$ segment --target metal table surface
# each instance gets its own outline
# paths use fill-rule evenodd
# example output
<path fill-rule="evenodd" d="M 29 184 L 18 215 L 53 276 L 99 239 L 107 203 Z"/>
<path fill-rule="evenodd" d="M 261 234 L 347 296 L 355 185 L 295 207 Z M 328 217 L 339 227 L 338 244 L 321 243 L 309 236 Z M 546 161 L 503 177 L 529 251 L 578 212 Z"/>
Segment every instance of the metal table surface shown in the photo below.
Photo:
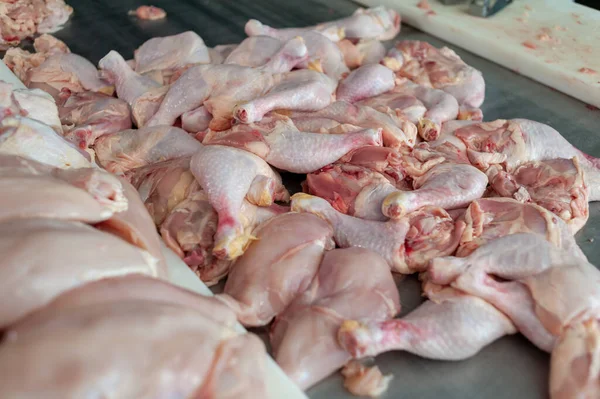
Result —
<path fill-rule="evenodd" d="M 134 49 L 151 37 L 169 35 L 192 29 L 200 34 L 209 46 L 239 42 L 245 38 L 243 27 L 248 18 L 255 18 L 275 27 L 302 26 L 345 16 L 353 12 L 357 5 L 347 0 L 297 0 L 289 1 L 267 0 L 153 0 L 148 3 L 164 8 L 168 14 L 167 19 L 160 21 L 139 21 L 127 15 L 127 11 L 143 4 L 143 1 L 121 0 L 67 0 L 75 10 L 74 16 L 64 29 L 56 33 L 72 50 L 95 63 L 112 49 L 131 59 Z M 375 360 L 384 373 L 392 373 L 396 376 L 384 398 L 483 398 L 506 399 L 525 398 L 531 399 L 548 397 L 547 384 L 549 365 L 549 356 L 528 343 L 523 337 L 518 335 L 504 338 L 485 348 L 476 356 L 466 361 L 456 362 L 431 361 L 400 352 L 384 354 Z M 483 108 L 485 120 L 517 118 L 527 118 L 549 124 L 561 132 L 571 143 L 591 155 L 600 156 L 600 112 L 578 101 L 460 49 L 451 46 L 466 62 L 482 71 L 486 82 L 486 98 Z M 600 215 L 600 204 L 594 202 L 590 207 L 590 221 L 577 236 L 578 243 L 592 262 L 600 266 L 600 247 L 592 242 L 599 239 Z M 351 396 L 343 391 L 340 377 L 335 375 L 308 391 L 311 398 L 342 398 Z M 399 283 L 403 312 L 408 312 L 421 302 L 418 281 L 409 278 Z M 400 38 L 426 40 L 437 46 L 448 45 L 442 41 L 403 25 Z"/>

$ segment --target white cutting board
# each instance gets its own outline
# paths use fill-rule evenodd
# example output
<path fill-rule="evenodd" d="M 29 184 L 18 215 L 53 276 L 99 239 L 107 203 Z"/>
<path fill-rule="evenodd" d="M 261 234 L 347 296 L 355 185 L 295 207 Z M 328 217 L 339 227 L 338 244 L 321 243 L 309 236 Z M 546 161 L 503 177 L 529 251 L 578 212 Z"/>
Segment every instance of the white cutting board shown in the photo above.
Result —
<path fill-rule="evenodd" d="M 437 0 L 428 0 L 429 9 L 418 7 L 420 0 L 356 0 L 366 6 L 384 5 L 396 10 L 401 14 L 402 22 L 451 43 L 590 104 L 600 107 L 600 11 L 576 4 L 568 0 L 516 0 L 488 19 L 467 14 L 468 4 L 445 6 Z M 588 68 L 596 72 L 587 71 L 581 68 Z"/>
<path fill-rule="evenodd" d="M 166 259 L 169 270 L 169 279 L 174 284 L 198 293 L 202 295 L 212 296 L 214 294 L 210 290 L 189 268 L 175 253 L 166 247 L 163 242 L 163 253 Z M 268 391 L 270 399 L 277 399 L 281 398 L 292 399 L 307 399 L 307 397 L 285 374 L 269 356 L 266 373 Z M 26 88 L 23 84 L 0 59 L 0 80 L 10 83 L 19 88 Z M 237 329 L 242 332 L 245 332 L 245 330 L 238 322 Z"/>

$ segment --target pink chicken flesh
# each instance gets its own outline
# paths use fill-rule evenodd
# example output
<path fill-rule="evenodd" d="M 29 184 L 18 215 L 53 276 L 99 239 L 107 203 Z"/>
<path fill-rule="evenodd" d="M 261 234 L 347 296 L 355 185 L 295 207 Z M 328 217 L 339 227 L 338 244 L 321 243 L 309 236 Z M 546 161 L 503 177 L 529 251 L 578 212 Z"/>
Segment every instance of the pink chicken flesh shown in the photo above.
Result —
<path fill-rule="evenodd" d="M 337 343 L 337 331 L 344 320 L 349 318 L 376 321 L 383 321 L 396 315 L 400 311 L 399 294 L 386 261 L 371 250 L 360 248 L 347 249 L 336 249 L 326 252 L 317 274 L 306 291 L 296 298 L 285 311 L 276 318 L 270 334 L 275 360 L 291 379 L 303 389 L 307 389 L 328 376 L 344 365 L 352 357 Z M 365 274 L 365 267 L 369 272 Z"/>
<path fill-rule="evenodd" d="M 287 307 L 295 298 L 306 290 L 317 272 L 325 250 L 335 247 L 332 239 L 333 231 L 329 224 L 316 216 L 304 213 L 288 213 L 269 219 L 252 232 L 256 239 L 236 262 L 229 275 L 223 293 L 216 296 L 235 311 L 241 323 L 247 326 L 262 326 L 267 324 Z"/>
<path fill-rule="evenodd" d="M 61 296 L 48 307 L 21 321 L 9 329 L 0 349 L 0 369 L 9 379 L 0 388 L 1 397 L 16 397 L 26 395 L 50 397 L 80 397 L 88 395 L 109 396 L 116 398 L 167 397 L 198 397 L 245 398 L 266 397 L 265 372 L 267 357 L 264 346 L 257 337 L 249 334 L 239 335 L 233 330 L 234 316 L 224 306 L 215 301 L 158 281 L 137 277 L 124 280 L 113 279 L 91 284 Z M 119 384 L 113 383 L 115 373 L 118 373 Z M 71 378 L 63 378 L 66 372 Z"/>
<path fill-rule="evenodd" d="M 333 226 L 335 243 L 342 248 L 356 246 L 370 249 L 378 253 L 388 262 L 390 269 L 396 272 L 407 274 L 424 269 L 432 258 L 453 253 L 458 245 L 459 239 L 464 227 L 462 223 L 456 224 L 442 208 L 424 208 L 401 219 L 384 222 L 360 219 L 338 212 L 324 199 L 299 192 L 292 197 L 292 211 L 313 213 L 329 222 Z"/>

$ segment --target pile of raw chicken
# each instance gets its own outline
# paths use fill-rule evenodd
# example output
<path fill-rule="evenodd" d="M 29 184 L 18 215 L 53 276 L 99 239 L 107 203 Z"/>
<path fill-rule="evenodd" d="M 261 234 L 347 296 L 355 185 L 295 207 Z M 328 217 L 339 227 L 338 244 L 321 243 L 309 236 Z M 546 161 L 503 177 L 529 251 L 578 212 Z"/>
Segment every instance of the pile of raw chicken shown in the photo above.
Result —
<path fill-rule="evenodd" d="M 18 45 L 23 40 L 32 37 L 38 33 L 51 33 L 60 29 L 64 23 L 68 21 L 73 12 L 73 8 L 65 4 L 64 0 L 2 0 L 0 3 L 0 49 L 5 50 L 12 46 Z"/>
<path fill-rule="evenodd" d="M 137 49 L 131 61 L 112 51 L 95 66 L 49 34 L 35 40 L 36 53 L 9 49 L 4 60 L 29 89 L 1 85 L 0 185 L 4 200 L 0 209 L 1 290 L 0 326 L 6 331 L 0 347 L 0 396 L 73 397 L 267 397 L 264 379 L 265 346 L 255 335 L 234 332 L 235 319 L 247 327 L 268 326 L 273 356 L 282 369 L 304 390 L 343 367 L 346 387 L 354 394 L 376 396 L 385 391 L 390 377 L 356 360 L 399 349 L 432 359 L 462 360 L 503 336 L 520 332 L 539 348 L 552 353 L 550 387 L 551 398 L 597 397 L 600 393 L 600 309 L 600 273 L 586 258 L 572 237 L 588 219 L 588 202 L 600 199 L 600 161 L 575 149 L 552 127 L 524 119 L 483 122 L 484 78 L 451 50 L 416 41 L 398 41 L 388 52 L 381 42 L 396 37 L 401 21 L 396 12 L 379 7 L 361 10 L 347 18 L 306 28 L 276 29 L 250 19 L 243 43 L 208 48 L 195 32 L 151 39 Z M 222 293 L 207 299 L 170 285 L 157 231 L 165 242 L 209 286 L 226 279 Z M 394 275 L 419 273 L 428 301 L 399 320 L 400 302 Z M 283 184 L 293 174 L 305 175 L 302 192 L 291 195 Z"/>

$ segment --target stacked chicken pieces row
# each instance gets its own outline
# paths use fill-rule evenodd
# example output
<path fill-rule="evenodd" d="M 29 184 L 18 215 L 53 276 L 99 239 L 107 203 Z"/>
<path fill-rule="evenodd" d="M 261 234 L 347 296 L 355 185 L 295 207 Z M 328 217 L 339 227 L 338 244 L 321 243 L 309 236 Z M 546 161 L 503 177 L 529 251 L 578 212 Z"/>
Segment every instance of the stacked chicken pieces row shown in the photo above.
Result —
<path fill-rule="evenodd" d="M 588 202 L 600 199 L 600 161 L 575 149 L 555 129 L 537 122 L 518 119 L 483 122 L 484 81 L 481 73 L 463 62 L 452 50 L 416 41 L 399 41 L 387 52 L 381 41 L 394 38 L 400 29 L 400 16 L 391 10 L 379 7 L 359 11 L 346 18 L 307 28 L 275 29 L 253 19 L 246 24 L 247 39 L 239 44 L 208 48 L 195 32 L 148 40 L 127 60 L 113 50 L 99 62 L 99 69 L 49 36 L 39 37 L 34 54 L 7 54 L 6 61 L 21 78 L 34 93 L 57 105 L 60 120 L 42 120 L 46 126 L 22 116 L 2 119 L 3 130 L 13 125 L 13 145 L 0 135 L 0 152 L 29 157 L 48 164 L 61 150 L 74 156 L 56 167 L 81 167 L 73 160 L 88 157 L 120 178 L 113 182 L 127 197 L 131 213 L 130 183 L 138 191 L 163 240 L 210 286 L 227 277 L 222 293 L 207 306 L 224 308 L 209 313 L 214 317 L 233 314 L 247 327 L 267 326 L 275 360 L 302 389 L 309 388 L 343 366 L 347 387 L 355 394 L 377 396 L 390 382 L 379 370 L 351 360 L 400 349 L 433 359 L 458 360 L 468 358 L 501 336 L 521 332 L 539 348 L 552 353 L 550 392 L 554 399 L 598 394 L 598 325 L 599 273 L 587 260 L 572 236 L 588 221 Z M 410 314 L 395 320 L 401 304 L 393 275 L 419 273 L 428 300 Z M 301 192 L 290 196 L 279 172 L 307 175 Z M 103 220 L 68 220 L 114 236 L 116 229 L 102 227 L 115 216 L 106 215 Z M 21 116 L 29 112 L 12 91 Z M 120 233 L 133 246 L 145 242 Z M 161 282 L 162 290 L 175 290 Z M 62 185 L 73 184 L 64 176 Z"/>
<path fill-rule="evenodd" d="M 90 161 L 90 155 L 67 140 L 68 126 L 50 94 L 39 89 L 19 89 L 0 81 L 0 191 L 2 195 L 0 214 L 0 299 L 0 330 L 2 334 L 0 345 L 0 398 L 40 397 L 54 398 L 112 397 L 117 398 L 186 397 L 249 398 L 268 397 L 264 370 L 268 357 L 263 342 L 255 335 L 238 333 L 235 313 L 214 298 L 204 297 L 169 284 L 167 267 L 156 228 L 135 188 L 123 178 L 106 172 Z M 81 97 L 96 98 L 94 92 L 81 92 Z M 110 108 L 100 107 L 99 113 L 110 112 Z"/>

